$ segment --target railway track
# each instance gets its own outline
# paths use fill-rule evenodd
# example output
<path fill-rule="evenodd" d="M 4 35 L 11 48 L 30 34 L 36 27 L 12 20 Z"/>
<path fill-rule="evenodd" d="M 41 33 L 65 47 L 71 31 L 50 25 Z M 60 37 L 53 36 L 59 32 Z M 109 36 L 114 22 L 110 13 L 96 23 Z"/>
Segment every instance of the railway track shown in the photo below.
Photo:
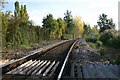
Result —
<path fill-rule="evenodd" d="M 35 52 L 34 52 L 31 54 L 22 58 L 11 63 L 9 63 L 1 67 L 2 71 L 2 80 L 30 80 L 37 79 L 39 80 L 47 78 L 60 79 L 62 75 L 62 74 L 58 74 L 63 72 L 60 72 L 64 69 L 63 67 L 65 67 L 66 63 L 67 62 L 71 51 L 74 45 L 77 41 L 75 40 L 68 40 L 57 44 L 41 50 L 39 52 L 39 50 Z M 61 75 L 60 77 L 57 76 Z M 64 63 L 64 66 L 63 65 Z"/>
<path fill-rule="evenodd" d="M 93 63 L 85 63 L 83 62 L 82 64 L 78 62 L 80 61 L 74 60 L 72 60 L 73 54 L 74 56 L 74 51 L 76 48 L 76 43 L 79 41 L 77 40 L 69 40 L 62 42 L 50 47 L 44 48 L 46 49 L 38 50 L 32 54 L 18 60 L 12 63 L 10 63 L 2 67 L 3 75 L 2 73 L 3 77 L 2 80 L 42 80 L 46 79 L 55 80 L 61 80 L 72 79 L 76 80 L 81 79 L 79 80 L 93 79 L 97 80 L 98 79 L 116 80 L 120 79 L 120 65 L 112 64 L 103 64 L 97 63 L 99 64 Z"/>

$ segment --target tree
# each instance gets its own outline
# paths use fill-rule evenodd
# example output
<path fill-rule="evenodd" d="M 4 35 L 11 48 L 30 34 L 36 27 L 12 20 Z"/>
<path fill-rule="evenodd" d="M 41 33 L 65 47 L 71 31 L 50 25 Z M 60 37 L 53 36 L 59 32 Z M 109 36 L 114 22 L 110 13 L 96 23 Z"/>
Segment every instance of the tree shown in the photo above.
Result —
<path fill-rule="evenodd" d="M 14 15 L 10 15 L 9 22 L 9 28 L 7 30 L 7 35 L 6 40 L 8 45 L 9 43 L 8 47 L 10 44 L 10 47 L 18 47 L 29 46 L 34 43 L 38 42 L 38 29 L 39 31 L 38 27 L 33 25 L 31 21 L 29 21 L 29 17 L 27 11 L 26 5 L 19 5 L 19 3 L 17 0 L 14 5 L 15 5 Z"/>
<path fill-rule="evenodd" d="M 76 38 L 81 36 L 84 30 L 83 26 L 84 27 L 83 21 L 82 23 L 81 17 L 77 17 L 79 16 L 75 17 L 74 22 L 75 26 L 74 30 L 74 34 Z"/>
<path fill-rule="evenodd" d="M 107 29 L 114 29 L 115 28 L 115 24 L 113 23 L 113 19 L 111 18 L 112 19 L 108 19 L 106 14 L 103 14 L 99 16 L 99 19 L 97 23 L 100 28 L 100 32 L 103 32 Z"/>
<path fill-rule="evenodd" d="M 1 42 L 0 46 L 5 47 L 6 45 L 6 39 L 5 41 L 6 35 L 5 36 L 6 32 L 6 31 L 8 27 L 7 24 L 8 26 L 8 22 L 9 12 L 3 13 L 2 10 L 5 6 L 6 3 L 8 3 L 4 0 L 1 0 L 0 3 L 0 25 L 3 25 L 1 26 L 0 27 L 0 34 L 1 38 L 0 36 L 0 42 Z M 0 47 L 0 52 L 2 50 Z M 5 27 L 2 26 L 5 25 Z M 3 30 L 2 31 L 2 29 L 3 29 Z M 4 31 L 5 31 L 5 32 L 4 33 Z"/>
<path fill-rule="evenodd" d="M 20 17 L 20 6 L 18 1 L 16 1 L 14 5 L 15 5 L 15 9 L 14 12 L 15 17 Z"/>
<path fill-rule="evenodd" d="M 54 19 L 52 14 L 48 14 L 45 18 L 44 16 L 43 22 L 41 23 L 43 23 L 43 27 L 45 31 L 45 34 L 45 35 L 49 35 L 47 34 L 46 33 L 48 32 L 50 34 L 48 39 L 55 39 L 56 38 L 56 34 L 59 28 L 58 25 L 57 21 Z"/>
<path fill-rule="evenodd" d="M 58 37 L 60 40 L 61 36 L 65 33 L 65 22 L 60 18 L 57 19 L 59 29 L 58 32 Z"/>
<path fill-rule="evenodd" d="M 34 25 L 30 20 L 29 22 L 29 17 L 27 12 L 27 8 L 26 5 L 19 5 L 19 3 L 17 0 L 14 4 L 15 8 L 14 13 L 12 16 L 11 12 L 8 11 L 4 12 L 0 12 L 0 17 L 2 17 L 2 30 L 0 34 L 2 37 L 2 43 L 3 47 L 2 45 L 3 49 L 5 47 L 16 48 L 30 46 L 34 44 L 39 42 L 39 37 L 38 39 L 39 35 L 40 27 L 36 26 L 34 26 Z"/>
<path fill-rule="evenodd" d="M 118 35 L 117 34 L 117 30 L 113 29 L 108 29 L 110 30 L 106 30 L 101 34 L 100 39 L 105 45 L 108 39 L 112 39 L 113 37 L 117 37 Z"/>
<path fill-rule="evenodd" d="M 74 23 L 73 18 L 71 13 L 72 12 L 67 10 L 67 12 L 63 14 L 65 15 L 64 20 L 66 23 L 66 29 L 65 33 L 69 35 L 73 35 L 74 37 L 73 32 L 73 30 L 75 26 Z"/>
<path fill-rule="evenodd" d="M 21 5 L 20 15 L 21 21 L 23 24 L 23 26 L 25 22 L 26 23 L 28 21 L 29 17 L 27 12 L 26 5 Z"/>
<path fill-rule="evenodd" d="M 4 13 L 2 13 L 2 46 L 5 47 L 6 47 L 6 41 L 7 31 L 9 27 L 9 23 L 10 13 L 12 12 L 8 11 Z"/>
<path fill-rule="evenodd" d="M 86 37 L 90 37 L 92 32 L 91 29 L 91 28 L 89 24 L 85 24 L 84 22 L 84 27 L 83 36 Z"/>

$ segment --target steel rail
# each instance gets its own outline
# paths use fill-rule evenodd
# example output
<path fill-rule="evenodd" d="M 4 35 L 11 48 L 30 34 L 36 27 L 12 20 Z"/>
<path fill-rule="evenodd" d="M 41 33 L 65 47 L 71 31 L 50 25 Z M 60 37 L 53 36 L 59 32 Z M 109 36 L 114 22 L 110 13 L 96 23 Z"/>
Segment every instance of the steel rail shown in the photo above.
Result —
<path fill-rule="evenodd" d="M 61 69 L 59 74 L 57 78 L 57 80 L 60 80 L 62 76 L 63 72 L 67 62 L 71 52 L 74 46 L 77 42 L 79 40 L 76 40 L 72 45 L 68 52 L 68 53 L 65 59 Z"/>

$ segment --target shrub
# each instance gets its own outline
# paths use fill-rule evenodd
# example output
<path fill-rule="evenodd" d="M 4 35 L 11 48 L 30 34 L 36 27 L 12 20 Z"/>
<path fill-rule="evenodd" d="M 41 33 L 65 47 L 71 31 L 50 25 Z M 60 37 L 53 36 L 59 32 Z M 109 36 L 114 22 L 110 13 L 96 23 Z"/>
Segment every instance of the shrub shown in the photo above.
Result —
<path fill-rule="evenodd" d="M 97 48 L 98 47 L 104 46 L 102 45 L 104 44 L 100 41 L 96 41 Z"/>
<path fill-rule="evenodd" d="M 100 36 L 98 35 L 94 35 L 96 36 L 87 36 L 85 37 L 87 42 L 92 42 L 95 43 L 98 39 L 99 41 Z"/>
<path fill-rule="evenodd" d="M 96 47 L 96 45 L 94 43 L 90 42 L 88 44 L 90 47 L 95 49 Z"/>
<path fill-rule="evenodd" d="M 106 31 L 102 33 L 100 37 L 100 41 L 104 42 L 102 43 L 105 44 L 107 43 L 107 39 L 108 40 L 114 36 L 114 34 L 111 34 L 113 33 L 108 30 L 106 30 Z"/>
<path fill-rule="evenodd" d="M 119 46 L 120 42 L 120 36 L 116 37 L 114 37 L 107 40 L 107 45 L 115 48 L 120 48 L 120 44 Z"/>
<path fill-rule="evenodd" d="M 72 35 L 68 34 L 63 34 L 61 38 L 63 40 L 67 39 L 71 39 L 72 37 Z"/>
<path fill-rule="evenodd" d="M 117 31 L 113 29 L 109 30 L 107 30 L 102 33 L 100 37 L 100 41 L 102 41 L 104 45 L 105 45 L 116 48 L 120 48 L 120 44 L 119 46 L 120 42 L 120 36 L 119 36 Z"/>

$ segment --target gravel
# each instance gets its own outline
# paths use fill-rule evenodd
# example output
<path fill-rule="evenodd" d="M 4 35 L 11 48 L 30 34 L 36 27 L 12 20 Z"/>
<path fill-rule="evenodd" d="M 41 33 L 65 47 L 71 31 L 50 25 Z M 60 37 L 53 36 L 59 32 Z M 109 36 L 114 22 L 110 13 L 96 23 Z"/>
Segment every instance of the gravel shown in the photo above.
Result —
<path fill-rule="evenodd" d="M 101 59 L 99 51 L 91 48 L 86 42 L 84 39 L 80 39 L 75 46 L 72 53 L 72 61 L 76 61 L 76 62 L 81 64 L 88 63 L 95 63 L 108 64 L 109 62 L 110 61 L 106 61 L 102 59 Z"/>

